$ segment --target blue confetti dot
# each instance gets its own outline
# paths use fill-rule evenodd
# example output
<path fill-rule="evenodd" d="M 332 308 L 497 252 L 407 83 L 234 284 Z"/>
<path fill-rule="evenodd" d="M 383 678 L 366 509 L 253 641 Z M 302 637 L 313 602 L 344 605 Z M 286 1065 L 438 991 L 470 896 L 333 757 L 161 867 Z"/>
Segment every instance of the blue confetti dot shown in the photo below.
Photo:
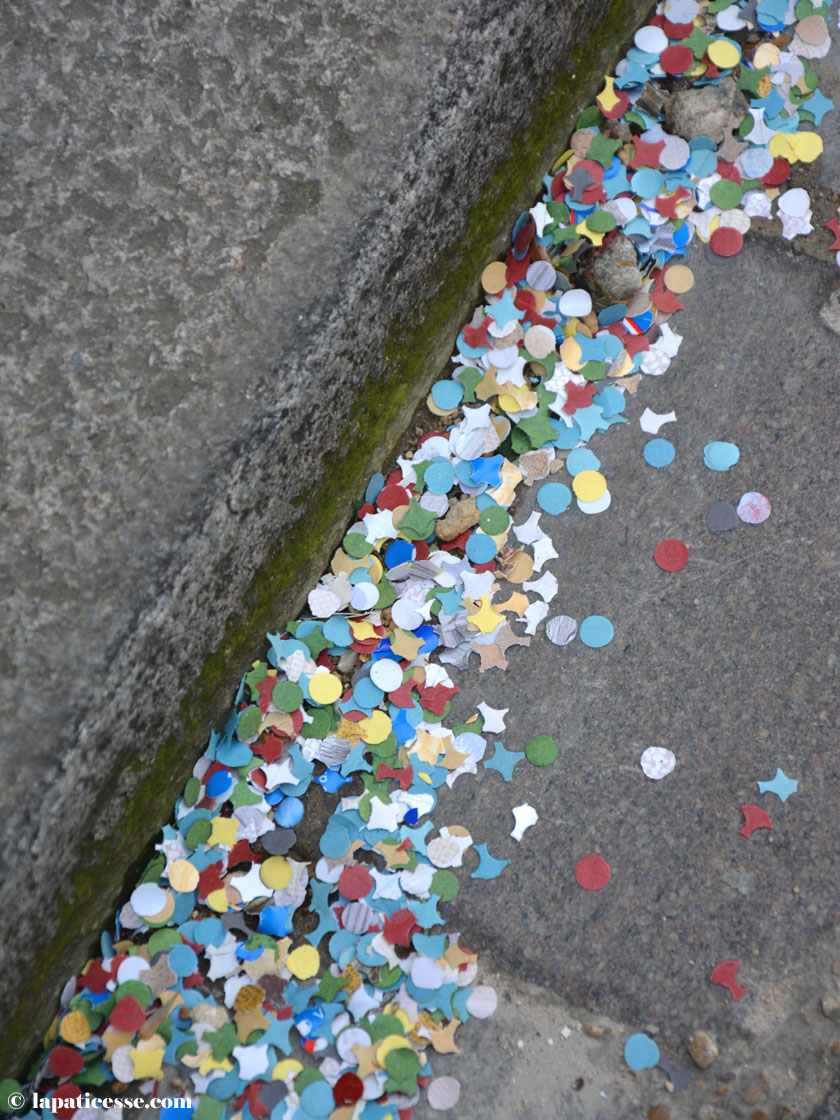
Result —
<path fill-rule="evenodd" d="M 414 546 L 409 541 L 403 540 L 396 540 L 388 548 L 385 554 L 385 560 L 386 566 L 390 569 L 407 562 L 413 560 L 416 551 Z M 325 637 L 329 637 L 326 629 L 329 623 L 325 623 L 324 630 Z M 346 620 L 339 619 L 340 623 Z"/>
<path fill-rule="evenodd" d="M 449 462 L 441 461 L 432 464 L 425 472 L 424 479 L 426 489 L 435 494 L 447 494 L 454 484 L 456 476 L 454 468 Z"/>
<path fill-rule="evenodd" d="M 303 1109 L 312 1117 L 321 1118 L 328 1117 L 335 1107 L 335 1103 L 332 1088 L 326 1080 L 312 1081 L 302 1092 L 300 1096 L 300 1102 Z"/>
<path fill-rule="evenodd" d="M 452 380 L 442 380 L 433 385 L 431 393 L 434 404 L 443 411 L 451 411 L 458 407 L 464 397 L 464 386 Z"/>
<path fill-rule="evenodd" d="M 292 828 L 302 819 L 304 812 L 303 802 L 299 798 L 289 797 L 285 797 L 276 810 L 274 818 L 275 823 L 285 828 Z"/>
<path fill-rule="evenodd" d="M 582 447 L 571 451 L 567 457 L 566 462 L 566 468 L 571 475 L 575 476 L 585 470 L 599 470 L 601 463 L 595 454 L 588 448 Z"/>
<path fill-rule="evenodd" d="M 486 534 L 473 532 L 467 541 L 465 550 L 468 557 L 473 563 L 480 564 L 486 563 L 493 559 L 498 551 L 494 540 Z"/>
<path fill-rule="evenodd" d="M 631 186 L 633 190 L 640 198 L 647 199 L 655 198 L 664 188 L 664 177 L 658 170 L 650 168 L 644 168 L 635 172 L 631 179 Z"/>
<path fill-rule="evenodd" d="M 734 443 L 719 441 L 714 441 L 707 444 L 704 448 L 704 463 L 709 469 L 719 472 L 725 472 L 739 461 L 740 455 L 739 449 Z"/>
<path fill-rule="evenodd" d="M 555 515 L 561 513 L 567 509 L 571 501 L 572 495 L 570 489 L 562 483 L 549 483 L 542 486 L 537 494 L 537 503 L 544 512 Z"/>
<path fill-rule="evenodd" d="M 206 792 L 209 797 L 214 798 L 220 797 L 229 791 L 233 785 L 233 780 L 229 771 L 222 769 L 213 773 L 206 782 Z"/>
<path fill-rule="evenodd" d="M 663 468 L 669 465 L 673 460 L 675 456 L 675 450 L 673 445 L 667 440 L 660 438 L 649 441 L 645 446 L 643 452 L 645 461 L 651 466 L 657 468 Z"/>
<path fill-rule="evenodd" d="M 610 643 L 614 635 L 614 628 L 611 622 L 604 616 L 595 615 L 586 617 L 581 623 L 579 629 L 579 637 L 584 644 L 592 648 L 601 648 Z"/>
<path fill-rule="evenodd" d="M 177 977 L 182 978 L 193 975 L 198 969 L 198 959 L 196 953 L 187 945 L 177 945 L 172 948 L 167 956 L 170 969 L 174 972 Z"/>
<path fill-rule="evenodd" d="M 660 1052 L 656 1043 L 648 1036 L 642 1033 L 637 1033 L 630 1036 L 625 1043 L 624 1056 L 626 1063 L 632 1070 L 637 1071 L 653 1068 L 657 1065 L 660 1059 Z"/>

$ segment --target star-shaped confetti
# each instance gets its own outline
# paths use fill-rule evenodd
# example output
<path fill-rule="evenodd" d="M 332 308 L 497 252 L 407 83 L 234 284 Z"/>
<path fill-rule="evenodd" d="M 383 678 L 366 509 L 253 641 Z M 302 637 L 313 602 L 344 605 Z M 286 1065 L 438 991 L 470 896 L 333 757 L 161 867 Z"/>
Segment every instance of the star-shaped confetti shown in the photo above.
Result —
<path fill-rule="evenodd" d="M 796 792 L 798 788 L 798 780 L 794 779 L 788 777 L 781 768 L 777 768 L 776 774 L 772 780 L 768 781 L 760 781 L 757 783 L 759 791 L 762 794 L 769 792 L 776 794 L 782 802 L 786 801 L 790 795 Z"/>

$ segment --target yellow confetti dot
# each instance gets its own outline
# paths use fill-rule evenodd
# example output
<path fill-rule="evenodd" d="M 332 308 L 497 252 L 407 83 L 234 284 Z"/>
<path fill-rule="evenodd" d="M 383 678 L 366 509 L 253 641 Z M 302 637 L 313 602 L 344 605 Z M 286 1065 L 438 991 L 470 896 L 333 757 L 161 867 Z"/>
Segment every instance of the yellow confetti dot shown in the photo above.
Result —
<path fill-rule="evenodd" d="M 164 1048 L 142 1051 L 131 1048 L 130 1053 L 133 1064 L 135 1081 L 151 1077 L 157 1078 L 162 1076 L 162 1064 L 164 1053 Z"/>
<path fill-rule="evenodd" d="M 730 69 L 739 64 L 741 57 L 741 51 L 735 42 L 727 39 L 722 39 L 711 43 L 707 51 L 709 59 L 720 69 Z"/>
<path fill-rule="evenodd" d="M 385 1059 L 390 1052 L 396 1049 L 407 1048 L 411 1049 L 409 1040 L 403 1036 L 395 1035 L 388 1035 L 377 1048 L 376 1053 L 376 1060 L 380 1067 L 385 1068 Z"/>
<path fill-rule="evenodd" d="M 665 287 L 675 294 L 684 294 L 693 288 L 695 281 L 694 273 L 687 265 L 672 265 L 665 273 L 664 278 Z"/>
<path fill-rule="evenodd" d="M 822 153 L 824 148 L 822 136 L 815 132 L 799 132 L 788 135 L 789 141 L 798 159 L 806 163 L 814 162 Z"/>
<path fill-rule="evenodd" d="M 86 1017 L 81 1010 L 75 1010 L 70 1012 L 62 1019 L 59 1030 L 59 1034 L 66 1042 L 77 1045 L 87 1042 L 91 1035 L 91 1029 Z"/>
<path fill-rule="evenodd" d="M 280 1080 L 285 1081 L 290 1074 L 296 1075 L 303 1070 L 303 1066 L 299 1061 L 290 1058 L 286 1058 L 277 1063 L 272 1071 L 272 1080 Z"/>
<path fill-rule="evenodd" d="M 572 483 L 572 487 L 576 497 L 585 502 L 595 501 L 603 495 L 607 488 L 606 478 L 599 472 L 591 470 L 583 470 L 575 476 Z"/>
<path fill-rule="evenodd" d="M 482 274 L 481 281 L 482 286 L 485 292 L 489 294 L 497 294 L 502 292 L 506 286 L 506 276 L 507 270 L 504 262 L 497 261 L 486 266 Z"/>
<path fill-rule="evenodd" d="M 274 890 L 281 890 L 287 886 L 291 879 L 292 873 L 291 867 L 287 859 L 281 856 L 271 856 L 260 865 L 260 878 L 264 884 Z"/>
<path fill-rule="evenodd" d="M 172 888 L 179 893 L 184 893 L 194 890 L 199 880 L 199 873 L 197 868 L 186 859 L 178 859 L 171 863 L 167 874 Z"/>
<path fill-rule="evenodd" d="M 784 158 L 792 162 L 796 162 L 798 158 L 793 148 L 790 135 L 777 132 L 771 139 L 769 145 L 769 152 L 776 158 Z"/>
<path fill-rule="evenodd" d="M 358 725 L 363 741 L 368 744 L 377 744 L 383 742 L 391 732 L 391 719 L 384 711 L 375 710 L 371 716 L 359 721 Z"/>
<path fill-rule="evenodd" d="M 309 680 L 308 689 L 311 699 L 318 704 L 333 704 L 341 695 L 343 690 L 341 680 L 332 673 L 315 673 Z"/>
<path fill-rule="evenodd" d="M 220 888 L 209 893 L 207 897 L 207 904 L 210 908 L 219 913 L 225 913 L 228 909 L 228 901 L 226 891 Z"/>
<path fill-rule="evenodd" d="M 285 963 L 290 972 L 298 979 L 309 979 L 317 974 L 320 963 L 319 953 L 312 945 L 301 945 L 290 953 Z"/>
<path fill-rule="evenodd" d="M 570 370 L 575 371 L 579 369 L 582 364 L 582 352 L 580 344 L 573 338 L 566 338 L 560 348 L 560 354 L 563 362 Z"/>
<path fill-rule="evenodd" d="M 208 846 L 221 846 L 231 848 L 235 845 L 237 832 L 240 826 L 239 821 L 234 818 L 226 818 L 219 816 L 211 819 L 211 832 L 208 842 Z"/>

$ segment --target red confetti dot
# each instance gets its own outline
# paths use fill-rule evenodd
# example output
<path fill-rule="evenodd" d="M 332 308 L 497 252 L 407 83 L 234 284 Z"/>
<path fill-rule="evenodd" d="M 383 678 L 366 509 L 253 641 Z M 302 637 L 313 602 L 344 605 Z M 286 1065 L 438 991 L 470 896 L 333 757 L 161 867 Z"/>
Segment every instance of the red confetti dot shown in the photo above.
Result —
<path fill-rule="evenodd" d="M 338 1107 L 345 1107 L 354 1105 L 363 1096 L 364 1088 L 362 1080 L 352 1072 L 347 1072 L 340 1077 L 332 1089 L 335 1102 Z"/>
<path fill-rule="evenodd" d="M 743 235 L 739 230 L 733 227 L 719 227 L 711 235 L 709 244 L 715 254 L 724 257 L 731 257 L 737 254 L 743 246 Z"/>
<path fill-rule="evenodd" d="M 654 552 L 654 558 L 657 565 L 665 571 L 674 572 L 682 569 L 688 561 L 689 551 L 684 542 L 674 537 L 663 541 L 657 546 Z"/>
<path fill-rule="evenodd" d="M 145 1011 L 138 1001 L 132 996 L 126 996 L 116 1003 L 110 1015 L 110 1022 L 115 1030 L 134 1033 L 144 1024 L 146 1016 Z"/>
<path fill-rule="evenodd" d="M 82 1096 L 82 1088 L 72 1083 L 68 1083 L 57 1088 L 49 1097 L 65 1102 L 60 1105 L 53 1104 L 50 1108 L 52 1115 L 60 1120 L 69 1120 L 77 1112 Z"/>
<path fill-rule="evenodd" d="M 369 871 L 364 866 L 348 866 L 343 869 L 340 875 L 338 884 L 341 895 L 346 899 L 352 901 L 359 900 L 367 896 L 373 887 L 373 880 Z"/>
<path fill-rule="evenodd" d="M 691 68 L 695 60 L 692 50 L 688 47 L 680 45 L 673 45 L 663 49 L 660 59 L 660 64 L 666 73 L 672 75 L 681 75 Z"/>
<path fill-rule="evenodd" d="M 776 157 L 770 169 L 760 180 L 761 185 L 766 187 L 771 186 L 778 186 L 787 181 L 791 173 L 791 166 L 788 161 L 781 157 Z"/>
<path fill-rule="evenodd" d="M 666 19 L 662 22 L 662 27 L 669 39 L 681 39 L 688 38 L 692 33 L 694 29 L 694 23 L 675 23 Z"/>
<path fill-rule="evenodd" d="M 54 1074 L 60 1078 L 68 1078 L 80 1072 L 84 1066 L 84 1057 L 78 1050 L 67 1046 L 58 1046 L 53 1048 L 49 1055 L 49 1065 Z"/>
<path fill-rule="evenodd" d="M 404 487 L 396 485 L 390 485 L 383 488 L 376 500 L 377 507 L 381 510 L 392 510 L 410 504 L 410 495 Z"/>
<path fill-rule="evenodd" d="M 608 884 L 611 874 L 609 864 L 602 858 L 598 856 L 588 856 L 580 860 L 576 868 L 575 877 L 579 886 L 587 890 L 600 890 Z"/>

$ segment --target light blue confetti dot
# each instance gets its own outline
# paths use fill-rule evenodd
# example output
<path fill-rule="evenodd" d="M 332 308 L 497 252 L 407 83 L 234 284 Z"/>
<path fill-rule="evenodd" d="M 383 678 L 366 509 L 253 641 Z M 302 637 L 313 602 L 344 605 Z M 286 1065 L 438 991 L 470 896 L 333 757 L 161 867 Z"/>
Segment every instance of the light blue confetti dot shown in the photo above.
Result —
<path fill-rule="evenodd" d="M 569 453 L 566 460 L 566 468 L 573 477 L 585 470 L 592 470 L 596 471 L 600 469 L 601 462 L 593 452 L 587 448 L 576 448 Z"/>
<path fill-rule="evenodd" d="M 612 624 L 605 616 L 593 615 L 586 618 L 581 622 L 578 633 L 582 642 L 591 648 L 600 648 L 610 643 L 614 635 L 614 628 Z"/>
<path fill-rule="evenodd" d="M 168 955 L 169 967 L 176 976 L 182 978 L 193 975 L 198 969 L 198 959 L 196 954 L 188 945 L 179 945 L 172 948 Z"/>
<path fill-rule="evenodd" d="M 451 411 L 458 407 L 464 397 L 464 387 L 460 383 L 450 380 L 442 380 L 433 385 L 431 393 L 434 403 L 438 408 L 444 411 Z"/>
<path fill-rule="evenodd" d="M 304 812 L 303 803 L 300 798 L 290 797 L 286 797 L 275 811 L 274 819 L 276 823 L 285 828 L 292 828 L 302 819 Z"/>
<path fill-rule="evenodd" d="M 494 540 L 486 534 L 473 532 L 467 541 L 465 550 L 468 557 L 473 563 L 480 564 L 486 563 L 493 559 L 498 551 Z"/>
<path fill-rule="evenodd" d="M 637 1071 L 653 1068 L 658 1064 L 660 1057 L 660 1052 L 656 1043 L 648 1036 L 642 1033 L 637 1033 L 630 1036 L 625 1043 L 624 1056 L 626 1063 L 632 1070 Z"/>
<path fill-rule="evenodd" d="M 631 179 L 631 186 L 633 190 L 640 198 L 647 199 L 655 198 L 664 188 L 664 177 L 658 170 L 650 168 L 643 168 L 635 173 Z"/>
<path fill-rule="evenodd" d="M 651 466 L 657 468 L 663 468 L 669 465 L 673 460 L 675 456 L 675 450 L 673 444 L 669 441 L 661 438 L 657 438 L 648 442 L 644 447 L 643 454 L 645 461 Z"/>
<path fill-rule="evenodd" d="M 424 477 L 426 489 L 435 494 L 446 494 L 453 487 L 455 480 L 455 470 L 449 462 L 438 462 L 432 464 L 426 471 Z"/>
<path fill-rule="evenodd" d="M 571 501 L 572 493 L 566 485 L 561 483 L 549 483 L 542 486 L 537 494 L 537 503 L 544 512 L 555 515 L 561 513 L 567 509 Z"/>
<path fill-rule="evenodd" d="M 312 1081 L 303 1091 L 300 1096 L 300 1104 L 310 1116 L 318 1118 L 328 1117 L 335 1107 L 335 1103 L 331 1086 L 326 1080 Z"/>
<path fill-rule="evenodd" d="M 704 463 L 709 469 L 719 472 L 725 472 L 739 461 L 740 455 L 739 448 L 733 443 L 722 441 L 713 441 L 704 446 Z"/>

